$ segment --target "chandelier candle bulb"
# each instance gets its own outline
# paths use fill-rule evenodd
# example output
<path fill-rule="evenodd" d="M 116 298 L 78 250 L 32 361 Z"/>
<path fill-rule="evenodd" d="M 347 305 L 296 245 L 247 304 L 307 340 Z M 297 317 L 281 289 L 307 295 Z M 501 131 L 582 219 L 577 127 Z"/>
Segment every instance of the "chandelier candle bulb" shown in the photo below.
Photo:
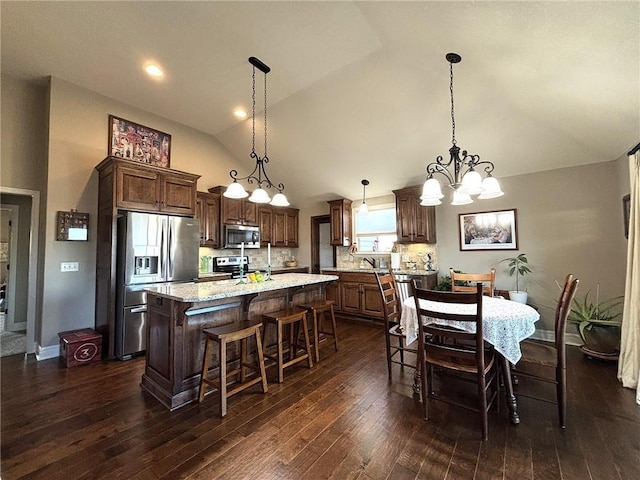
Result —
<path fill-rule="evenodd" d="M 268 243 L 267 256 L 267 263 L 270 267 L 271 263 L 271 245 L 272 244 Z"/>

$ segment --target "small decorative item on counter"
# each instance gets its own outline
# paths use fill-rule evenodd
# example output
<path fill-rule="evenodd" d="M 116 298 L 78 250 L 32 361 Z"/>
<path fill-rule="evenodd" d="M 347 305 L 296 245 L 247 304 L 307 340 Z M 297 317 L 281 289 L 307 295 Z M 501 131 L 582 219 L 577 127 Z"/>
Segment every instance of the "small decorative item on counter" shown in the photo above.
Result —
<path fill-rule="evenodd" d="M 392 253 L 398 253 L 397 243 L 395 241 L 392 247 L 391 252 Z"/>
<path fill-rule="evenodd" d="M 294 255 L 287 260 L 285 262 L 285 266 L 288 267 L 297 267 L 298 263 L 296 258 Z"/>
<path fill-rule="evenodd" d="M 373 243 L 372 250 L 373 252 L 377 252 L 379 248 L 379 241 L 377 238 Z"/>

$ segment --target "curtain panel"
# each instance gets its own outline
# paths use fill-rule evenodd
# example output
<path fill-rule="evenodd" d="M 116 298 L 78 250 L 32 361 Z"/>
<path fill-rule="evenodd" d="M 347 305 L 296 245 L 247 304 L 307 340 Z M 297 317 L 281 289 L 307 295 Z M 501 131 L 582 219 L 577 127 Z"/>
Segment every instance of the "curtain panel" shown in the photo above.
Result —
<path fill-rule="evenodd" d="M 640 391 L 638 387 L 640 380 L 640 244 L 640 220 L 639 216 L 640 202 L 640 144 L 629 153 L 630 183 L 630 208 L 625 291 L 621 332 L 621 348 L 618 369 L 618 378 L 625 387 L 637 389 L 636 400 L 640 405 Z"/>

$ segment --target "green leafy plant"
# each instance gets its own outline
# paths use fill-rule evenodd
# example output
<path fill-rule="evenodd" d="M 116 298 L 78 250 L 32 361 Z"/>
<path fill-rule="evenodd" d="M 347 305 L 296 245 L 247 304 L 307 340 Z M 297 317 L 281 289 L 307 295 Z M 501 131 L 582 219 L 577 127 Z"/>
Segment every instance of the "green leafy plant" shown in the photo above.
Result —
<path fill-rule="evenodd" d="M 573 306 L 566 320 L 577 324 L 579 333 L 583 341 L 586 344 L 585 331 L 590 330 L 596 325 L 606 327 L 620 327 L 621 323 L 621 312 L 614 313 L 613 310 L 622 304 L 623 300 L 623 296 L 612 297 L 601 302 L 599 300 L 599 285 L 598 285 L 595 304 L 590 302 L 588 298 L 589 290 L 581 301 L 574 297 Z"/>
<path fill-rule="evenodd" d="M 528 260 L 526 254 L 522 253 L 518 255 L 519 256 L 506 258 L 500 261 L 500 263 L 504 262 L 508 262 L 508 269 L 510 277 L 516 275 L 516 291 L 520 291 L 519 286 L 519 277 L 533 272 L 528 265 Z"/>

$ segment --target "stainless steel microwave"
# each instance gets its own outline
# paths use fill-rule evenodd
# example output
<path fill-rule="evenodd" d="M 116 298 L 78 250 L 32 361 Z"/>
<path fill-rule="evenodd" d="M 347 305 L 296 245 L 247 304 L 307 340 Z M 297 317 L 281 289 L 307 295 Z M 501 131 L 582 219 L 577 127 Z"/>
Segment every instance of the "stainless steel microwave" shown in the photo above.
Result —
<path fill-rule="evenodd" d="M 244 248 L 260 248 L 260 234 L 259 227 L 252 226 L 232 225 L 228 224 L 224 226 L 224 248 L 229 249 L 239 249 L 244 242 Z"/>

